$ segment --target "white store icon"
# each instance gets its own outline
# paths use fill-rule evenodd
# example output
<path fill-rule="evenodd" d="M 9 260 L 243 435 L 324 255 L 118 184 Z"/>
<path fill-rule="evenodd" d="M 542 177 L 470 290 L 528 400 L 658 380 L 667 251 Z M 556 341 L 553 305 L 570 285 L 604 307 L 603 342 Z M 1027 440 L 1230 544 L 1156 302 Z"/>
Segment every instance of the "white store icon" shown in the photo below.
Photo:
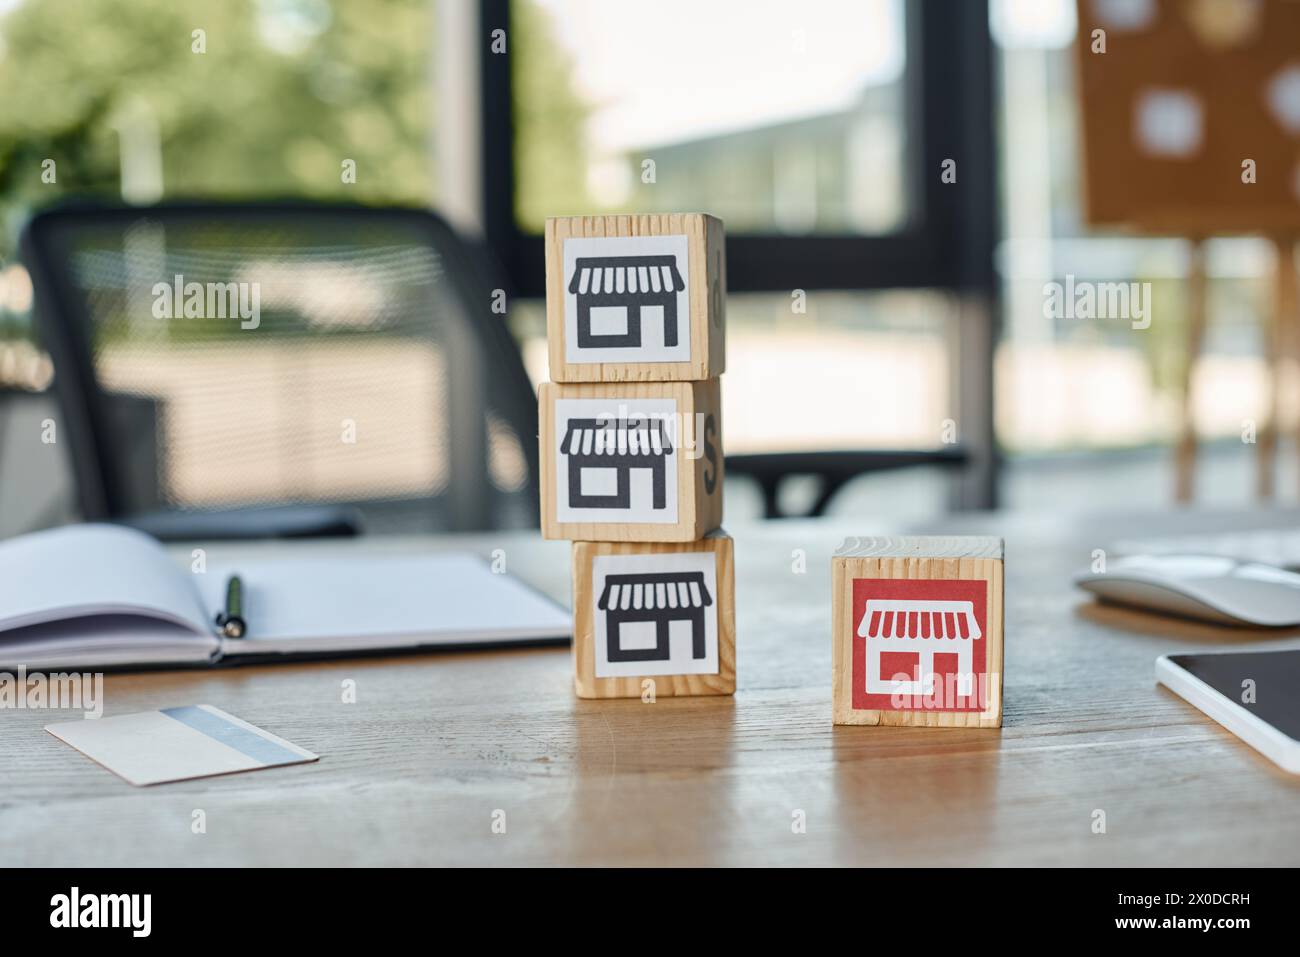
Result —
<path fill-rule="evenodd" d="M 866 690 L 869 694 L 934 695 L 935 672 L 934 655 L 939 654 L 956 654 L 958 658 L 957 695 L 972 696 L 974 685 L 973 662 L 973 641 L 983 638 L 970 601 L 944 600 L 869 599 L 857 629 L 857 636 L 867 639 Z M 881 655 L 891 653 L 918 654 L 920 663 L 918 680 L 898 680 L 883 674 Z"/>

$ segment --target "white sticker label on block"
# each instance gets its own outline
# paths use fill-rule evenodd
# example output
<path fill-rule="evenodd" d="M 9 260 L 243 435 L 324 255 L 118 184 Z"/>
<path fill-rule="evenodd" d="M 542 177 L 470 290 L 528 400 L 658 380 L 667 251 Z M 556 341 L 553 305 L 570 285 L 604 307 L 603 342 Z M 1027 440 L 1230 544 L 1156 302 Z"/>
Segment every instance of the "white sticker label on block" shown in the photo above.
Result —
<path fill-rule="evenodd" d="M 593 560 L 592 592 L 595 647 L 595 674 L 596 678 L 719 673 L 716 553 L 709 551 L 644 555 L 601 555 Z"/>
<path fill-rule="evenodd" d="M 687 235 L 567 238 L 563 244 L 565 359 L 571 363 L 688 362 L 691 358 L 688 252 Z"/>
<path fill-rule="evenodd" d="M 556 517 L 558 522 L 677 524 L 678 518 L 678 470 L 680 443 L 676 399 L 558 399 L 555 403 L 555 470 Z"/>

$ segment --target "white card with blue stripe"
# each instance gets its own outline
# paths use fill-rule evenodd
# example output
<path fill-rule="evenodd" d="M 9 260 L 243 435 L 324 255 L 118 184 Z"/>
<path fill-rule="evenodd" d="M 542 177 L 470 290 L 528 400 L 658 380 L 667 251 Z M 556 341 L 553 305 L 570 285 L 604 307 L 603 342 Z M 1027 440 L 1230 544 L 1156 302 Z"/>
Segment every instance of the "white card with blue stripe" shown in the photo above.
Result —
<path fill-rule="evenodd" d="M 170 708 L 114 717 L 78 720 L 46 726 L 45 730 L 135 786 L 142 786 L 319 760 L 317 755 L 208 704 Z"/>

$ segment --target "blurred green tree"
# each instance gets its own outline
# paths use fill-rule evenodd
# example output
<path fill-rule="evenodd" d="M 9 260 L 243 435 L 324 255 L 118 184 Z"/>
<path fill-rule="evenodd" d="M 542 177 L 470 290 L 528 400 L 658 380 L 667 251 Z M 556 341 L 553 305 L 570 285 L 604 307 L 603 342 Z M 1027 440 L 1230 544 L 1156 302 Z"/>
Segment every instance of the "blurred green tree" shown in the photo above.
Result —
<path fill-rule="evenodd" d="M 216 4 L 199 0 L 27 0 L 0 21 L 0 90 L 0 196 L 9 215 L 68 194 L 119 192 L 122 154 L 134 137 L 156 135 L 160 147 L 162 182 L 166 195 L 269 196 L 298 195 L 398 202 L 428 202 L 432 178 L 428 139 L 432 115 L 427 78 L 433 26 L 429 0 L 226 0 Z M 343 160 L 356 161 L 356 184 L 343 183 Z M 53 159 L 56 182 L 42 181 L 43 161 Z"/>
<path fill-rule="evenodd" d="M 429 140 L 435 120 L 431 86 L 435 0 L 69 0 L 25 0 L 0 19 L 0 214 L 6 222 L 0 249 L 11 249 L 17 227 L 29 210 L 71 194 L 118 196 L 134 148 L 148 168 L 150 156 L 160 157 L 164 196 L 264 197 L 293 196 L 411 204 L 432 203 L 436 172 Z M 546 13 L 532 0 L 516 1 L 511 42 L 522 105 L 516 120 L 521 194 L 535 199 L 526 212 L 531 224 L 547 213 L 539 203 L 580 204 L 583 165 L 574 162 L 587 112 L 572 90 L 567 53 L 552 37 Z M 355 183 L 344 183 L 344 160 L 356 162 Z"/>
<path fill-rule="evenodd" d="M 592 107 L 576 92 L 573 64 L 544 9 L 534 2 L 512 3 L 512 78 L 515 134 L 516 218 L 523 229 L 540 233 L 548 216 L 581 214 L 593 211 L 586 180 L 587 164 L 586 123 Z"/>

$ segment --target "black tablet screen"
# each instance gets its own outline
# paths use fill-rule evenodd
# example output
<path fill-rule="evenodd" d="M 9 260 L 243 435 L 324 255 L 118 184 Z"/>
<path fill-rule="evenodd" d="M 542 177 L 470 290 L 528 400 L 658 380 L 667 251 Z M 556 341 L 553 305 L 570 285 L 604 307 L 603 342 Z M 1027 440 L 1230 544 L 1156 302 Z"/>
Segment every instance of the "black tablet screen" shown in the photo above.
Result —
<path fill-rule="evenodd" d="M 1246 709 L 1293 739 L 1300 740 L 1300 649 L 1276 651 L 1211 654 L 1170 655 L 1170 660 L 1213 688 L 1229 700 L 1240 704 Z M 1253 703 L 1248 692 L 1247 681 L 1253 682 Z"/>

